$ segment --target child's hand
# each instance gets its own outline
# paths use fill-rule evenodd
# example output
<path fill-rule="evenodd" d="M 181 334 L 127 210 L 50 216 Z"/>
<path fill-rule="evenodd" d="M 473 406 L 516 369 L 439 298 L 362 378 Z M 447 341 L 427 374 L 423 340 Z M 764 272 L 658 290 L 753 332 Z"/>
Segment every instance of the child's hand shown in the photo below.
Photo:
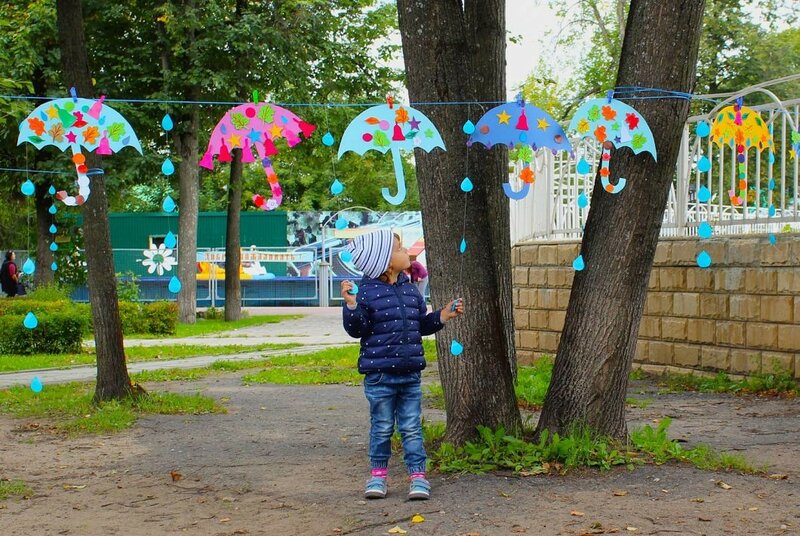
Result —
<path fill-rule="evenodd" d="M 356 304 L 356 295 L 348 293 L 354 286 L 352 281 L 346 280 L 341 282 L 341 294 L 346 304 L 351 306 Z"/>
<path fill-rule="evenodd" d="M 448 303 L 441 311 L 440 317 L 443 324 L 450 319 L 454 318 L 463 314 L 464 312 L 464 302 L 463 298 L 459 298 Z"/>

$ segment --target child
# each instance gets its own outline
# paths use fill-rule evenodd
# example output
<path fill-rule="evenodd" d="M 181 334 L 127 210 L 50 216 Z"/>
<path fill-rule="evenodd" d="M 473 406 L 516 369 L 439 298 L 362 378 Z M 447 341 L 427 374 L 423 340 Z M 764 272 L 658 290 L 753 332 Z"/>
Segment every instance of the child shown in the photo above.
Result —
<path fill-rule="evenodd" d="M 356 295 L 350 294 L 353 282 L 342 281 L 341 289 L 345 304 L 343 311 L 344 328 L 350 336 L 362 339 L 358 370 L 365 375 L 364 390 L 370 405 L 371 423 L 369 449 L 372 476 L 366 484 L 365 498 L 385 498 L 387 491 L 387 469 L 391 451 L 391 439 L 396 421 L 401 434 L 405 464 L 411 480 L 408 499 L 429 499 L 431 484 L 425 479 L 426 459 L 421 426 L 421 372 L 426 365 L 423 353 L 422 336 L 437 333 L 446 321 L 464 313 L 462 300 L 453 301 L 441 310 L 428 313 L 425 301 L 404 272 L 410 267 L 409 255 L 397 236 L 389 230 L 381 230 L 353 238 L 347 247 L 357 268 L 365 274 Z"/>

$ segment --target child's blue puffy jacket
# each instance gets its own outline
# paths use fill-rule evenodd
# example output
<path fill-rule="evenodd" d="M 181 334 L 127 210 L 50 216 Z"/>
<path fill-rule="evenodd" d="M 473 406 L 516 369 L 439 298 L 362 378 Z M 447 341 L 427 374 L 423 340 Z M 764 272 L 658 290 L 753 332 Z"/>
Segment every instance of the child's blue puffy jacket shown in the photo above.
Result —
<path fill-rule="evenodd" d="M 372 372 L 401 373 L 419 371 L 425 368 L 426 364 L 423 353 L 422 336 L 433 334 L 442 329 L 440 310 L 428 313 L 426 305 L 416 286 L 410 282 L 405 273 L 401 273 L 396 283 L 392 285 L 379 280 L 365 277 L 359 284 L 356 309 L 352 310 L 343 305 L 343 325 L 347 333 L 354 338 L 361 338 L 361 349 L 358 364 L 358 371 L 365 374 Z"/>

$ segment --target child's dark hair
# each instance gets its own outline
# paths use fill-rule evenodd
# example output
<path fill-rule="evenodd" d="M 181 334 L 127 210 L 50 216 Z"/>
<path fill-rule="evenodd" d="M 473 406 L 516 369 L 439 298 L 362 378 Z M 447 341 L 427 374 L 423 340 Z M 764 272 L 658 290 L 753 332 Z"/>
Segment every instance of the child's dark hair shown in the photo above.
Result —
<path fill-rule="evenodd" d="M 5 260 L 10 261 L 14 253 L 14 251 L 12 250 L 8 250 L 5 254 Z"/>

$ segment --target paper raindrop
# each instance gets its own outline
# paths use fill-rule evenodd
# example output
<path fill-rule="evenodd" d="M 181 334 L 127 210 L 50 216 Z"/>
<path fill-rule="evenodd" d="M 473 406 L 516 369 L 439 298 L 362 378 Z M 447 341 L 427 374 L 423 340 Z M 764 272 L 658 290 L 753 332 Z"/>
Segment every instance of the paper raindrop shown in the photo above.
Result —
<path fill-rule="evenodd" d="M 22 184 L 20 189 L 23 194 L 27 196 L 28 196 L 32 195 L 35 191 L 35 187 L 33 183 L 29 179 L 22 183 Z"/>
<path fill-rule="evenodd" d="M 581 271 L 585 268 L 585 264 L 581 254 L 573 261 L 572 265 L 573 267 L 576 271 Z"/>
<path fill-rule="evenodd" d="M 163 118 L 162 117 L 161 125 L 163 129 L 164 130 L 168 132 L 172 130 L 174 126 L 173 122 L 169 114 L 165 114 Z"/>
<path fill-rule="evenodd" d="M 333 195 L 337 195 L 341 194 L 344 190 L 344 185 L 337 179 L 335 179 L 331 185 L 330 190 Z"/>
<path fill-rule="evenodd" d="M 41 379 L 38 376 L 34 376 L 32 379 L 30 386 L 32 391 L 36 393 L 42 392 L 43 386 Z"/>
<path fill-rule="evenodd" d="M 170 281 L 168 287 L 168 288 L 171 293 L 176 294 L 180 291 L 182 287 L 179 279 L 175 276 L 173 276 Z"/>
<path fill-rule="evenodd" d="M 463 192 L 467 193 L 473 190 L 474 186 L 470 178 L 469 177 L 465 177 L 462 181 L 460 185 L 460 187 Z"/>
<path fill-rule="evenodd" d="M 322 138 L 322 143 L 326 146 L 330 147 L 331 146 L 335 143 L 335 139 L 333 135 L 329 132 L 327 132 Z"/>
<path fill-rule="evenodd" d="M 708 268 L 711 264 L 712 260 L 709 254 L 705 251 L 701 251 L 697 257 L 697 265 L 702 268 Z"/>
<path fill-rule="evenodd" d="M 161 169 L 162 173 L 167 176 L 171 176 L 175 172 L 175 168 L 173 163 L 172 163 L 171 159 L 167 158 L 163 163 Z"/>
<path fill-rule="evenodd" d="M 697 197 L 698 201 L 703 203 L 709 201 L 711 198 L 711 193 L 709 189 L 705 186 L 700 186 L 702 187 L 698 190 Z"/>
<path fill-rule="evenodd" d="M 176 206 L 175 201 L 168 195 L 164 200 L 162 204 L 162 208 L 164 212 L 170 213 L 175 210 Z"/>
<path fill-rule="evenodd" d="M 165 237 L 164 240 L 164 245 L 168 248 L 174 248 L 177 244 L 177 239 L 175 235 L 170 231 L 169 231 Z"/>
<path fill-rule="evenodd" d="M 582 158 L 578 163 L 576 167 L 576 171 L 580 174 L 587 174 L 591 171 L 591 167 L 588 162 L 584 159 Z"/>
<path fill-rule="evenodd" d="M 25 274 L 29 275 L 34 273 L 35 271 L 35 264 L 31 258 L 27 258 L 23 265 L 22 269 Z"/>
<path fill-rule="evenodd" d="M 23 326 L 28 329 L 35 329 L 38 325 L 38 319 L 33 312 L 28 312 L 23 321 Z"/>
<path fill-rule="evenodd" d="M 462 354 L 464 349 L 462 344 L 456 340 L 452 340 L 450 349 L 452 356 L 458 356 Z"/>
<path fill-rule="evenodd" d="M 461 253 L 465 253 L 467 246 L 466 240 L 463 237 L 459 247 L 460 254 Z"/>

